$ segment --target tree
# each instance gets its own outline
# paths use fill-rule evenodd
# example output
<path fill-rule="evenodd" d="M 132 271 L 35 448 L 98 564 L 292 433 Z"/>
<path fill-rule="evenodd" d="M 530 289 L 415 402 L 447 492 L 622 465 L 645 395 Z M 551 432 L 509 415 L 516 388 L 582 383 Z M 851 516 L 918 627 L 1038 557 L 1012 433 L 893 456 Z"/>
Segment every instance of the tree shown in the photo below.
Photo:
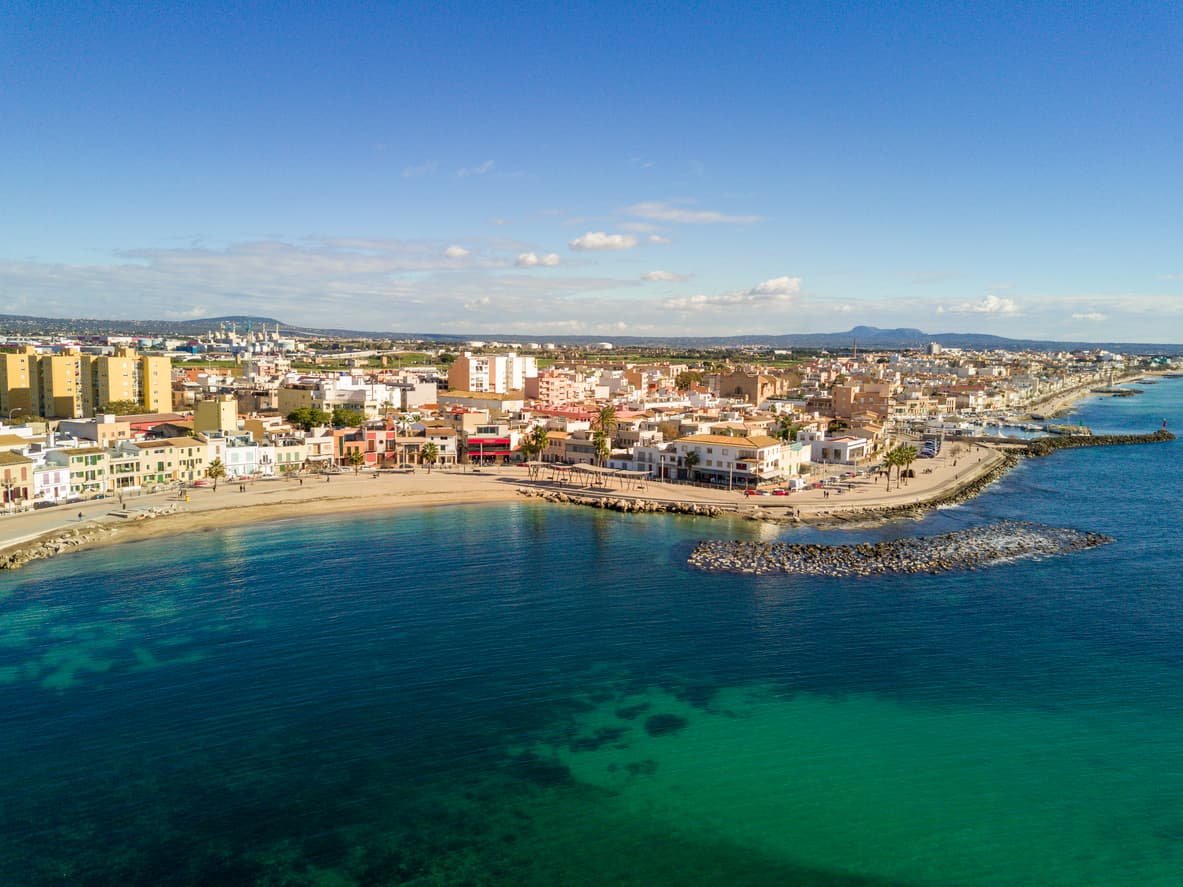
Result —
<path fill-rule="evenodd" d="M 881 465 L 884 470 L 883 472 L 886 478 L 886 491 L 890 493 L 891 473 L 892 469 L 898 464 L 899 459 L 898 446 L 884 452 L 881 461 Z"/>
<path fill-rule="evenodd" d="M 355 474 L 359 474 L 361 468 L 366 462 L 365 454 L 360 450 L 351 450 L 346 458 L 347 463 L 355 469 Z"/>
<path fill-rule="evenodd" d="M 300 407 L 288 414 L 287 421 L 307 432 L 311 431 L 315 427 L 322 427 L 328 425 L 331 420 L 330 414 L 317 408 L 305 407 Z"/>
<path fill-rule="evenodd" d="M 697 453 L 693 451 L 689 451 L 685 456 L 683 461 L 685 466 L 688 470 L 691 480 L 695 479 L 695 472 L 694 470 L 699 463 L 700 459 Z"/>
<path fill-rule="evenodd" d="M 611 449 L 607 433 L 597 428 L 593 433 L 593 438 L 596 464 L 600 466 L 605 465 L 611 454 Z"/>
<path fill-rule="evenodd" d="M 794 422 L 790 416 L 781 416 L 774 431 L 774 436 L 784 442 L 793 442 L 796 438 L 796 436 L 803 426 L 799 423 Z"/>
<path fill-rule="evenodd" d="M 428 473 L 430 474 L 432 467 L 439 457 L 439 450 L 436 444 L 428 442 L 421 448 L 420 455 L 422 461 L 428 465 Z"/>
<path fill-rule="evenodd" d="M 548 445 L 549 441 L 549 435 L 545 426 L 539 425 L 534 427 L 530 433 L 529 437 L 531 449 L 535 456 L 540 457 Z"/>
<path fill-rule="evenodd" d="M 365 418 L 363 413 L 354 409 L 343 407 L 335 407 L 332 412 L 331 419 L 333 426 L 339 428 L 360 426 Z"/>
<path fill-rule="evenodd" d="M 116 400 L 101 406 L 97 411 L 99 414 L 112 414 L 121 416 L 126 415 L 132 415 L 144 413 L 147 409 L 141 402 L 133 400 Z"/>
<path fill-rule="evenodd" d="M 207 467 L 206 472 L 206 476 L 214 481 L 213 491 L 216 492 L 218 484 L 218 480 L 226 476 L 226 470 L 224 465 L 219 458 L 215 458 Z"/>
<path fill-rule="evenodd" d="M 885 454 L 883 462 L 887 470 L 887 489 L 890 490 L 890 474 L 893 467 L 897 469 L 897 486 L 902 484 L 902 472 L 905 466 L 909 465 L 917 458 L 918 454 L 915 447 L 905 444 L 900 444 L 890 450 Z"/>
<path fill-rule="evenodd" d="M 918 451 L 914 446 L 908 445 L 904 445 L 900 456 L 902 465 L 897 474 L 898 476 L 904 469 L 908 469 L 913 462 L 918 458 Z"/>
<path fill-rule="evenodd" d="M 541 455 L 548 443 L 549 436 L 545 426 L 537 425 L 523 437 L 519 448 L 524 459 L 529 461 Z"/>
<path fill-rule="evenodd" d="M 615 408 L 611 403 L 600 408 L 596 417 L 593 421 L 593 439 L 595 446 L 597 461 L 601 466 L 605 464 L 610 456 L 613 437 L 614 433 L 618 426 Z"/>
<path fill-rule="evenodd" d="M 619 424 L 617 419 L 615 407 L 610 403 L 600 408 L 595 419 L 593 421 L 593 427 L 604 433 L 610 443 Z"/>
<path fill-rule="evenodd" d="M 674 381 L 675 388 L 680 391 L 689 389 L 703 380 L 703 373 L 699 371 L 687 370 L 677 374 Z"/>

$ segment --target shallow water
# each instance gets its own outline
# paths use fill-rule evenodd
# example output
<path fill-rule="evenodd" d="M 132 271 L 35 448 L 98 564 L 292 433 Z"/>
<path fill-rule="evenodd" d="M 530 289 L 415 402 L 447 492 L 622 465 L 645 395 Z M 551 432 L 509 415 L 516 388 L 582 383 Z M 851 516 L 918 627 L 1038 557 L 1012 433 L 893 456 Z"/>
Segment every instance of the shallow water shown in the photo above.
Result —
<path fill-rule="evenodd" d="M 684 563 L 697 539 L 767 536 L 753 523 L 631 515 L 532 504 L 409 511 L 377 516 L 287 522 L 196 534 L 183 545 L 157 540 L 64 556 L 0 578 L 0 876 L 4 884 L 794 884 L 1179 884 L 1183 874 L 1183 623 L 1180 617 L 1180 444 L 1068 451 L 1025 463 L 978 499 L 907 524 L 845 532 L 785 531 L 785 539 L 849 542 L 944 532 L 1008 517 L 1107 533 L 1118 541 L 1096 550 L 959 574 L 861 579 L 703 575 Z M 1089 401 L 1078 417 L 1096 431 L 1146 431 L 1183 420 L 1183 383 L 1166 381 L 1135 398 Z"/>

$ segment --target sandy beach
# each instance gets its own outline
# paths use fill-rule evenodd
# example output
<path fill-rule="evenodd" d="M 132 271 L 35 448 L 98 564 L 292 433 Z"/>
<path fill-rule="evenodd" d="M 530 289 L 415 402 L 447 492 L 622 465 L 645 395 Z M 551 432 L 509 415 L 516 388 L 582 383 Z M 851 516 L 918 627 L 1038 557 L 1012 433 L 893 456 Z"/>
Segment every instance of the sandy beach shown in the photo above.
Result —
<path fill-rule="evenodd" d="M 946 445 L 941 457 L 914 462 L 915 477 L 899 486 L 893 477 L 890 491 L 882 477 L 866 476 L 843 481 L 841 487 L 798 492 L 785 496 L 747 496 L 741 491 L 686 484 L 648 482 L 638 489 L 622 490 L 616 485 L 586 488 L 553 483 L 545 479 L 531 479 L 523 466 L 473 470 L 419 470 L 409 473 L 368 471 L 259 480 L 244 484 L 222 481 L 215 492 L 213 485 L 126 498 L 123 508 L 112 498 L 0 517 L 0 551 L 14 551 L 73 530 L 105 529 L 86 544 L 106 544 L 165 536 L 178 538 L 190 531 L 296 517 L 404 508 L 503 503 L 519 499 L 522 490 L 551 490 L 617 498 L 638 498 L 657 503 L 711 505 L 747 516 L 824 522 L 839 515 L 918 504 L 950 494 L 998 466 L 1004 456 L 989 446 L 957 443 Z M 846 467 L 832 466 L 834 474 Z M 152 514 L 165 508 L 172 513 Z"/>

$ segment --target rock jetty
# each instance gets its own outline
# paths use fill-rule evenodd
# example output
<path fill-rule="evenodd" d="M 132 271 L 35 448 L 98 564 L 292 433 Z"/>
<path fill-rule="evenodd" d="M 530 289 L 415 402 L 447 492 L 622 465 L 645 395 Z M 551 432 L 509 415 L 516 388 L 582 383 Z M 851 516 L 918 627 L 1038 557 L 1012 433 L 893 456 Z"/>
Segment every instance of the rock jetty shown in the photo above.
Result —
<path fill-rule="evenodd" d="M 955 571 L 967 571 L 1010 560 L 1064 554 L 1104 545 L 1115 540 L 1102 534 L 1052 527 L 1030 522 L 1005 521 L 941 535 L 854 545 L 835 545 L 713 540 L 699 542 L 688 559 L 689 565 L 705 572 L 765 575 L 782 574 L 839 577 L 897 574 L 931 574 Z"/>
<path fill-rule="evenodd" d="M 1071 434 L 1033 439 L 1026 444 L 1024 451 L 1026 456 L 1037 457 L 1046 456 L 1056 450 L 1086 447 L 1170 442 L 1176 439 L 1175 435 L 1163 428 L 1150 434 L 1076 435 Z"/>

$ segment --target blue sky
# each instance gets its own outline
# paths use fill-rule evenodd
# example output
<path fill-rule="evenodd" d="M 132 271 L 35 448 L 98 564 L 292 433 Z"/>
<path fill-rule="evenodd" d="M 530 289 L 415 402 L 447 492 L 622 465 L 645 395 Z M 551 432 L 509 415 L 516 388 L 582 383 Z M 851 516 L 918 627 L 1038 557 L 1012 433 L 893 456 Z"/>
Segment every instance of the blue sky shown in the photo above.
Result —
<path fill-rule="evenodd" d="M 857 324 L 1060 339 L 1182 342 L 1183 331 L 1183 7 L 1172 3 L 478 4 L 8 3 L 0 9 L 0 311 L 41 315 L 172 318 L 258 313 L 301 324 L 393 331 L 612 335 L 781 333 L 845 330 Z"/>

